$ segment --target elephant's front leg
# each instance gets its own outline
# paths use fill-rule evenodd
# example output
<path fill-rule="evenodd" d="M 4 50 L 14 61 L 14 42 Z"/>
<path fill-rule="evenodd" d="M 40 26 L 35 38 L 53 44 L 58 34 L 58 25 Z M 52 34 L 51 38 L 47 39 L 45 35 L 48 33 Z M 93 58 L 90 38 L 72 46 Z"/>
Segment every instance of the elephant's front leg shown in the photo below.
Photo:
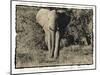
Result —
<path fill-rule="evenodd" d="M 55 60 L 59 55 L 59 51 L 60 39 L 60 32 L 58 31 L 56 31 L 55 38 L 55 45 L 54 56 Z"/>
<path fill-rule="evenodd" d="M 55 38 L 55 34 L 54 31 L 49 30 L 47 34 L 48 39 L 47 37 L 48 48 L 49 52 L 48 53 L 49 58 L 53 57 L 54 49 Z"/>
<path fill-rule="evenodd" d="M 51 54 L 53 58 L 54 55 L 55 43 L 55 31 L 51 31 L 53 30 L 49 31 L 51 32 L 51 45 L 52 49 L 51 47 Z"/>

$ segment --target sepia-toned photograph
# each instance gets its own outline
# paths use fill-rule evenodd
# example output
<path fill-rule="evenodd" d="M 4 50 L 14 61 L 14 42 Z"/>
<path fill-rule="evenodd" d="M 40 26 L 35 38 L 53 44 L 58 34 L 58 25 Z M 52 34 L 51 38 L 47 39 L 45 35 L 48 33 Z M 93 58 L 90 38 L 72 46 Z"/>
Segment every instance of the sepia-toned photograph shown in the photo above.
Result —
<path fill-rule="evenodd" d="M 81 7 L 81 5 L 75 6 L 74 8 L 73 4 L 71 8 L 71 5 L 67 7 L 67 4 L 65 4 L 66 6 L 61 7 L 61 4 L 59 7 L 59 4 L 55 6 L 50 5 L 48 6 L 43 6 L 42 3 L 37 3 L 37 6 L 33 1 L 33 5 L 31 4 L 32 2 L 31 2 L 27 4 L 22 4 L 19 2 L 20 4 L 15 4 L 14 9 L 14 21 L 12 20 L 14 23 L 12 23 L 12 38 L 13 37 L 15 41 L 14 42 L 15 44 L 12 43 L 12 50 L 14 53 L 12 56 L 14 57 L 13 61 L 14 67 L 15 69 L 36 68 L 40 68 L 57 67 L 59 68 L 61 66 L 82 66 L 87 65 L 87 66 L 96 64 L 95 63 L 95 47 L 95 23 L 94 19 L 95 15 L 94 11 L 93 6 L 86 6 Z M 13 32 L 13 29 L 14 30 L 16 31 Z M 17 35 L 13 35 L 13 33 L 15 34 Z M 13 18 L 13 13 L 12 16 Z"/>

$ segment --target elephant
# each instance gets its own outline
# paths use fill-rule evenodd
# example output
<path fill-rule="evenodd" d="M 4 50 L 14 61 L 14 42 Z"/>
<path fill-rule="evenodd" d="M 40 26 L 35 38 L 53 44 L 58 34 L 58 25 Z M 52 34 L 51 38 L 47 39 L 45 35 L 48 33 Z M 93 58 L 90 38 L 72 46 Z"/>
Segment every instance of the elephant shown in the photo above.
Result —
<path fill-rule="evenodd" d="M 66 15 L 66 11 L 65 10 L 57 9 L 42 8 L 37 12 L 36 19 L 37 23 L 42 27 L 45 33 L 45 41 L 48 48 L 48 58 L 56 59 L 60 56 L 59 55 L 60 41 L 62 36 L 63 36 L 65 28 L 69 22 L 70 20 L 70 16 L 68 15 Z"/>

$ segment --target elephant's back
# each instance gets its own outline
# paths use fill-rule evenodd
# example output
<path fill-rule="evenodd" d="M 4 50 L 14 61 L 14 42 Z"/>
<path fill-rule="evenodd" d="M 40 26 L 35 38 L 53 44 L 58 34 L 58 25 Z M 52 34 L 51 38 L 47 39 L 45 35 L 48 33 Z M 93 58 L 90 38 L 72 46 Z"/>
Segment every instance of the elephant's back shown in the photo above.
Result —
<path fill-rule="evenodd" d="M 43 27 L 44 25 L 48 23 L 48 12 L 51 12 L 47 9 L 40 9 L 37 14 L 36 17 L 37 22 Z"/>

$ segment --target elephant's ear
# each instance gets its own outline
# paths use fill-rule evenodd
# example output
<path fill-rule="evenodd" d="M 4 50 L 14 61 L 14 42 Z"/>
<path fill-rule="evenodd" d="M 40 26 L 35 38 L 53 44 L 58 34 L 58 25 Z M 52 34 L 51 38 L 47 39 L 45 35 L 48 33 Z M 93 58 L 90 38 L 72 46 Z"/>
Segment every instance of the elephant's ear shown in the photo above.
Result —
<path fill-rule="evenodd" d="M 71 17 L 70 15 L 66 15 L 67 22 L 66 20 L 67 25 L 70 23 Z"/>

